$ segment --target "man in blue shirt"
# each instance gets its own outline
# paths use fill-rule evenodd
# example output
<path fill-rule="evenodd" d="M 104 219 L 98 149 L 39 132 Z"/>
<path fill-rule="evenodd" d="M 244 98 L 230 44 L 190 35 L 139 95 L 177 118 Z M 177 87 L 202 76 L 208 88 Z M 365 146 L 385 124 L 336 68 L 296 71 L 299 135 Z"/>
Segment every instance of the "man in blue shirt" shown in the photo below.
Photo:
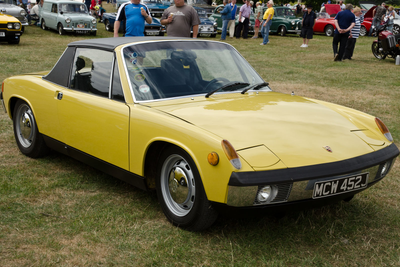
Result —
<path fill-rule="evenodd" d="M 228 0 L 223 0 L 223 3 L 224 7 L 222 11 L 220 11 L 222 22 L 222 28 L 221 39 L 219 40 L 224 40 L 226 39 L 227 29 L 228 24 L 231 19 L 232 8 L 231 7 L 229 3 L 228 5 Z"/>
<path fill-rule="evenodd" d="M 145 22 L 152 24 L 152 18 L 146 5 L 140 3 L 140 0 L 132 0 L 129 2 L 125 3 L 119 8 L 114 25 L 114 37 L 118 37 L 118 29 L 119 31 L 121 21 L 125 22 L 124 23 L 124 36 L 128 37 L 139 36 L 144 36 Z"/>
<path fill-rule="evenodd" d="M 339 12 L 336 16 L 334 21 L 336 28 L 334 34 L 332 46 L 334 55 L 334 61 L 342 61 L 345 51 L 346 44 L 350 34 L 351 29 L 355 26 L 355 16 L 352 12 L 353 8 L 353 4 L 347 4 L 345 10 Z M 338 45 L 340 42 L 339 53 L 338 50 Z"/>

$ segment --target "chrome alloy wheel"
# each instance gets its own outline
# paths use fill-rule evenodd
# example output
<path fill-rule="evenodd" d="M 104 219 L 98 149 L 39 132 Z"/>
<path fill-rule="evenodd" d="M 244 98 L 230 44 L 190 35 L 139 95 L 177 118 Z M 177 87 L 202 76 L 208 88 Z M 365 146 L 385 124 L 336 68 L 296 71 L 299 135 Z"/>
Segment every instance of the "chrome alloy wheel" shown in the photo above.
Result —
<path fill-rule="evenodd" d="M 18 120 L 16 124 L 16 131 L 18 140 L 21 145 L 25 148 L 29 148 L 32 144 L 36 137 L 36 123 L 32 111 L 28 105 L 27 104 L 23 104 L 19 106 L 19 107 L 16 114 L 16 119 Z"/>
<path fill-rule="evenodd" d="M 161 171 L 160 183 L 162 196 L 168 208 L 175 216 L 182 217 L 188 214 L 193 207 L 195 200 L 195 182 L 194 175 L 190 166 L 182 156 L 174 154 L 168 157 L 164 162 Z"/>

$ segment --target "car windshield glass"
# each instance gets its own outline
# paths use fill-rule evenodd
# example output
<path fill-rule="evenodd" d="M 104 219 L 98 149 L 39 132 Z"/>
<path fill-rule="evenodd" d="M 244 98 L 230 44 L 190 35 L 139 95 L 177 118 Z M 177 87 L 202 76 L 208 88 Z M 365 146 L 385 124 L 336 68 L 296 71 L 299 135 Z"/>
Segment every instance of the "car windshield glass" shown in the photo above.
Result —
<path fill-rule="evenodd" d="M 190 5 L 198 4 L 198 5 L 202 4 L 200 5 L 207 5 L 207 3 L 203 0 L 187 0 L 187 1 L 185 0 L 185 2 L 186 2 Z"/>
<path fill-rule="evenodd" d="M 59 11 L 65 13 L 86 13 L 87 11 L 87 9 L 85 5 L 83 4 L 60 4 L 59 7 Z"/>
<path fill-rule="evenodd" d="M 228 84 L 237 83 L 237 86 L 230 86 L 225 89 L 218 90 L 214 95 L 234 91 L 240 93 L 247 86 L 264 82 L 262 79 L 242 56 L 230 45 L 222 43 L 202 41 L 165 41 L 128 46 L 123 49 L 123 55 L 128 81 L 134 94 L 136 101 L 148 101 L 178 97 L 198 95 L 204 95 Z M 270 90 L 266 87 L 261 90 Z"/>
<path fill-rule="evenodd" d="M 197 13 L 200 18 L 205 18 L 209 17 L 207 15 L 207 11 L 204 9 L 196 9 Z"/>
<path fill-rule="evenodd" d="M 318 12 L 317 18 L 319 19 L 323 19 L 330 18 L 330 15 L 329 14 L 324 12 L 320 12 L 319 14 Z"/>

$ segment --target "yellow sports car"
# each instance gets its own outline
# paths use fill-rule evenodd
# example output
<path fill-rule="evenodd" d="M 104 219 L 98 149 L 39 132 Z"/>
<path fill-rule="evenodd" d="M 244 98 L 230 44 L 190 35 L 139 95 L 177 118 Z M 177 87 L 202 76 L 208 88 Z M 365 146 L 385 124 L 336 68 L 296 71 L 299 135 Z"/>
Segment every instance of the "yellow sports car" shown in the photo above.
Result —
<path fill-rule="evenodd" d="M 211 226 L 220 211 L 233 209 L 238 210 L 278 211 L 308 207 L 343 200 L 349 200 L 357 193 L 373 185 L 387 175 L 399 153 L 387 128 L 380 119 L 352 109 L 321 101 L 273 92 L 269 86 L 232 46 L 225 43 L 185 38 L 131 37 L 84 40 L 70 43 L 52 70 L 7 78 L 3 83 L 0 98 L 5 110 L 13 121 L 16 142 L 22 153 L 33 158 L 45 155 L 49 148 L 70 156 L 145 190 L 156 190 L 162 208 L 167 218 L 174 224 L 189 230 L 198 231 Z"/>
<path fill-rule="evenodd" d="M 9 43 L 10 44 L 19 44 L 20 40 L 20 36 L 22 35 L 22 29 L 21 22 L 13 16 L 5 14 L 4 11 L 5 11 L 4 7 L 0 7 L 0 42 L 5 41 Z"/>

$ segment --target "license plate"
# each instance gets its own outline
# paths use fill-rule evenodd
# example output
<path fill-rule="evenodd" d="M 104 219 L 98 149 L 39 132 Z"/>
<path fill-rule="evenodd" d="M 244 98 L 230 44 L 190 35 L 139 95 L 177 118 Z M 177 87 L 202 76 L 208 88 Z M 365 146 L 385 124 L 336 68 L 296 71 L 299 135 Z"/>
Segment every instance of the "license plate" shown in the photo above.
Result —
<path fill-rule="evenodd" d="M 160 33 L 157 31 L 149 31 L 145 33 L 148 35 L 157 35 Z"/>
<path fill-rule="evenodd" d="M 0 32 L 0 37 L 5 37 L 5 32 Z"/>
<path fill-rule="evenodd" d="M 204 33 L 200 33 L 200 36 L 203 37 L 209 37 L 212 35 L 210 34 Z"/>
<path fill-rule="evenodd" d="M 84 24 L 79 24 L 78 23 L 77 28 L 84 28 Z"/>
<path fill-rule="evenodd" d="M 86 34 L 87 32 L 88 31 L 78 30 L 77 29 L 76 33 L 81 34 Z"/>
<path fill-rule="evenodd" d="M 365 173 L 361 174 L 337 179 L 325 181 L 316 182 L 314 185 L 313 195 L 313 199 L 322 198 L 345 193 L 366 188 L 368 184 L 368 179 L 369 173 Z"/>

